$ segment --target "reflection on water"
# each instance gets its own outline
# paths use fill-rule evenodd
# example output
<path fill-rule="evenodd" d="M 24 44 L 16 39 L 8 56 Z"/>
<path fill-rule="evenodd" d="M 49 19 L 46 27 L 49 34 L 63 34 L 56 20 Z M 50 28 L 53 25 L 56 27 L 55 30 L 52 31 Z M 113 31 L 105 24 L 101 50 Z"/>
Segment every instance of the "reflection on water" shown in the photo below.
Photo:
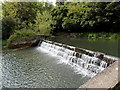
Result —
<path fill-rule="evenodd" d="M 72 69 L 69 65 L 63 64 L 56 64 L 60 61 L 56 59 L 57 58 L 51 56 L 46 53 L 44 53 L 40 51 L 35 48 L 28 48 L 30 49 L 21 50 L 13 52 L 5 53 L 3 53 L 2 64 L 3 62 L 3 69 L 2 67 L 3 75 L 3 87 L 16 88 L 20 87 L 37 88 L 77 88 L 81 85 L 85 83 L 89 78 L 85 76 L 83 77 L 82 75 L 75 73 L 73 67 Z"/>
<path fill-rule="evenodd" d="M 120 48 L 118 48 L 119 43 L 120 44 L 119 40 L 90 40 L 86 39 L 74 38 L 53 38 L 50 40 L 57 42 L 63 43 L 77 47 L 83 48 L 87 49 L 101 52 L 111 55 L 115 56 L 120 57 L 118 54 L 118 51 L 120 51 Z"/>

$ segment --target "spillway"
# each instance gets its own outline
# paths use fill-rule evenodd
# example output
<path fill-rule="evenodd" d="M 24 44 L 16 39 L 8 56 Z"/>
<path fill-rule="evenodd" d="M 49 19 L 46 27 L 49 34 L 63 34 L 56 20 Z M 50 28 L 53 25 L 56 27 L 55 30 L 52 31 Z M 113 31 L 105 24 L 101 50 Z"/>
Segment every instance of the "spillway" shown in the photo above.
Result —
<path fill-rule="evenodd" d="M 93 77 L 102 71 L 106 68 L 115 61 L 113 59 L 110 63 L 109 60 L 102 60 L 103 58 L 102 54 L 99 54 L 89 50 L 81 49 L 71 46 L 63 44 L 50 41 L 46 40 L 41 40 L 38 45 L 38 48 L 47 53 L 58 58 L 60 61 L 60 62 L 70 65 L 70 66 L 75 68 L 77 71 L 77 73 L 81 74 L 86 76 L 86 75 L 90 77 Z M 77 50 L 78 49 L 80 50 Z"/>

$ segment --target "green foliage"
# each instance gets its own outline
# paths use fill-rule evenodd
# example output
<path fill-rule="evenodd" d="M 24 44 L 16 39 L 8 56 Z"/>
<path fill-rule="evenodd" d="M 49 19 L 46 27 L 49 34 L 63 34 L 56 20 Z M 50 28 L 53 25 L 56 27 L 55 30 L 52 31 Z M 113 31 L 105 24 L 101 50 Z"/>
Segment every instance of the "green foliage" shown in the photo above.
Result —
<path fill-rule="evenodd" d="M 2 20 L 2 39 L 8 39 L 10 35 L 14 32 L 15 27 L 17 24 L 16 20 L 12 17 L 10 16 L 6 16 L 8 17 L 4 17 Z"/>
<path fill-rule="evenodd" d="M 4 2 L 2 5 L 2 11 L 3 9 L 2 17 L 3 15 L 2 24 L 3 22 L 2 26 L 2 30 L 3 36 L 2 34 L 3 39 L 8 39 L 8 38 L 10 39 L 7 41 L 17 40 L 19 38 L 25 38 L 20 36 L 21 35 L 26 36 L 28 35 L 24 35 L 26 34 L 24 33 L 29 34 L 27 30 L 27 32 L 23 32 L 26 30 L 22 30 L 21 32 L 21 29 L 29 29 L 34 31 L 29 31 L 31 32 L 30 35 L 33 33 L 34 34 L 35 25 L 36 27 L 35 23 L 37 23 L 35 21 L 37 13 L 38 11 L 41 15 L 45 10 L 50 11 L 50 10 L 52 7 L 53 6 L 49 4 L 44 2 Z M 41 22 L 40 28 L 43 30 L 41 30 L 41 34 L 49 34 L 50 30 L 51 26 L 50 28 L 51 22 L 48 22 L 47 24 L 46 20 L 44 24 L 44 19 L 42 24 Z M 18 34 L 19 30 L 21 33 L 19 36 Z M 9 38 L 10 34 L 11 35 L 12 36 L 10 38 Z M 15 34 L 12 35 L 11 34 L 13 33 Z M 18 32 L 16 31 L 15 30 L 18 30 Z M 15 31 L 15 33 L 13 32 Z"/>
<path fill-rule="evenodd" d="M 88 19 L 85 21 L 89 20 L 88 21 L 92 20 L 94 21 L 94 25 L 92 26 L 91 31 L 96 32 L 120 32 L 118 31 L 120 22 L 119 20 L 120 18 L 120 2 L 103 2 L 105 3 L 101 2 L 96 2 L 98 3 L 90 3 L 90 4 L 92 8 L 88 14 L 88 18 L 87 16 Z"/>
<path fill-rule="evenodd" d="M 52 16 L 51 15 L 48 11 L 44 11 L 42 14 L 38 12 L 36 17 L 35 24 L 35 28 L 34 28 L 36 33 L 46 35 L 51 35 L 53 28 L 54 30 L 54 25 L 55 21 L 53 19 L 52 21 Z"/>
<path fill-rule="evenodd" d="M 7 40 L 0 40 L 0 45 L 3 47 L 0 47 L 0 51 L 1 50 L 7 49 Z"/>
<path fill-rule="evenodd" d="M 3 17 L 10 16 L 11 16 L 15 17 L 17 13 L 17 9 L 16 5 L 17 7 L 17 2 L 6 2 L 2 3 L 2 13 Z"/>
<path fill-rule="evenodd" d="M 115 33 L 118 32 L 119 32 L 120 24 L 120 2 L 74 2 L 67 2 L 57 3 L 57 5 L 55 6 L 51 6 L 53 5 L 43 2 L 6 2 L 2 4 L 3 14 L 2 12 L 3 18 L 3 25 L 2 23 L 3 31 L 3 39 L 7 39 L 10 35 L 12 36 L 9 39 L 14 40 L 16 40 L 14 38 L 21 37 L 16 32 L 12 35 L 11 34 L 16 30 L 20 31 L 23 33 L 21 29 L 23 29 L 23 28 L 32 30 L 31 34 L 35 32 L 35 33 L 40 34 L 49 35 L 49 36 L 54 34 L 58 32 L 65 32 L 80 33 L 84 33 L 86 32 L 91 34 L 84 34 L 86 35 L 80 34 L 84 37 L 91 38 L 98 38 L 100 39 L 105 38 L 109 39 L 118 38 L 119 36 L 120 35 Z M 106 32 L 106 34 L 105 34 L 100 32 Z"/>
<path fill-rule="evenodd" d="M 92 39 L 96 38 L 96 34 L 88 34 L 88 39 Z"/>
<path fill-rule="evenodd" d="M 41 14 L 44 10 L 48 10 L 49 11 L 52 7 L 52 5 L 47 4 L 49 3 L 39 2 L 7 2 L 3 3 L 2 7 L 3 11 L 3 15 L 4 17 L 8 16 L 12 16 L 13 17 L 18 21 L 19 25 L 17 26 L 18 28 L 16 29 L 20 29 L 24 27 L 23 26 L 27 28 L 29 24 L 30 23 L 34 24 L 35 23 L 34 21 L 36 17 L 38 10 Z"/>
<path fill-rule="evenodd" d="M 6 46 L 7 44 L 7 40 L 2 40 L 2 46 Z"/>
<path fill-rule="evenodd" d="M 84 18 L 88 10 L 89 10 L 91 9 L 85 6 L 86 4 L 81 2 L 79 3 L 66 3 L 68 10 L 67 16 L 65 17 L 64 17 L 63 21 L 64 21 L 62 25 L 64 29 L 68 30 L 72 32 L 82 32 L 81 29 L 83 26 L 84 28 L 85 22 Z"/>
<path fill-rule="evenodd" d="M 34 31 L 30 30 L 22 29 L 24 30 L 17 30 L 14 32 L 15 33 L 11 35 L 7 41 L 9 45 L 12 41 L 13 42 L 18 41 L 30 38 L 36 35 L 37 35 Z"/>
<path fill-rule="evenodd" d="M 73 3 L 68 2 L 64 4 L 67 8 L 68 11 L 67 16 L 63 16 L 65 17 L 61 20 L 63 21 L 62 24 L 63 29 L 68 30 L 66 31 L 77 32 L 119 32 L 120 25 L 119 27 L 120 21 L 120 2 L 91 2 L 83 3 L 85 2 Z M 60 14 L 56 15 L 59 16 L 59 15 Z"/>
<path fill-rule="evenodd" d="M 120 33 L 89 33 L 85 35 L 88 37 L 86 38 L 91 39 L 120 39 Z"/>
<path fill-rule="evenodd" d="M 63 3 L 63 5 L 57 4 L 57 6 L 52 9 L 51 12 L 51 14 L 54 21 L 55 19 L 54 32 L 59 32 L 63 30 L 62 23 L 64 22 L 63 19 L 63 18 L 67 16 L 68 9 L 67 8 Z"/>
<path fill-rule="evenodd" d="M 118 39 L 119 38 L 120 40 L 120 34 L 117 34 L 116 33 L 112 34 L 109 38 L 110 39 Z"/>
<path fill-rule="evenodd" d="M 31 23 L 29 22 L 34 23 L 34 20 L 36 16 L 38 10 L 42 10 L 43 8 L 42 9 L 43 4 L 42 3 L 32 2 L 26 2 L 28 3 L 24 2 L 18 2 L 16 8 L 17 6 L 17 10 L 16 13 L 17 11 L 16 17 L 19 18 L 19 19 L 22 23 L 23 21 L 27 23 L 25 24 L 28 25 L 28 23 Z"/>

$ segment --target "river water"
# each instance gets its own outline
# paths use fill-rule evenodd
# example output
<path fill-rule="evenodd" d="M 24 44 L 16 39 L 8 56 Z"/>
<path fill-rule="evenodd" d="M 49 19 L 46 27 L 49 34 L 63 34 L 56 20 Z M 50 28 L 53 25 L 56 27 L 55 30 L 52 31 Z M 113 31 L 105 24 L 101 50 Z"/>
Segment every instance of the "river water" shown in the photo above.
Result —
<path fill-rule="evenodd" d="M 2 58 L 0 62 L 1 65 L 2 63 L 2 75 L 3 77 L 1 81 L 2 81 L 2 87 L 11 88 L 20 88 L 18 87 L 26 88 L 24 87 L 31 88 L 75 88 L 75 89 L 86 82 L 90 79 L 90 77 L 81 75 L 76 72 L 75 68 L 60 62 L 61 61 L 57 58 L 39 50 L 38 47 L 32 47 L 34 48 L 30 48 L 22 50 L 11 52 L 7 52 L 2 54 Z M 112 40 L 105 40 L 99 41 L 101 40 L 95 41 L 89 41 L 89 40 L 66 38 L 62 39 L 58 38 L 54 38 L 53 41 L 55 41 L 67 44 L 74 46 L 88 49 L 98 51 L 104 52 L 114 56 L 118 56 L 118 41 L 116 40 L 110 41 Z"/>
<path fill-rule="evenodd" d="M 49 40 L 56 41 L 57 42 L 66 44 L 71 45 L 73 46 L 82 48 L 91 50 L 96 51 L 102 52 L 107 54 L 110 55 L 118 57 L 120 57 L 119 52 L 120 51 L 119 44 L 120 44 L 119 40 L 114 40 L 116 39 L 112 40 L 92 40 L 86 39 L 72 38 L 66 38 L 62 37 L 64 38 L 53 38 Z"/>
<path fill-rule="evenodd" d="M 34 88 L 77 88 L 84 83 L 89 79 L 89 77 L 83 76 L 79 74 L 76 73 L 74 68 L 73 68 L 68 65 L 62 63 L 62 65 L 56 57 L 51 56 L 47 53 L 41 52 L 41 51 L 37 49 L 37 46 L 36 48 L 32 48 L 16 51 L 15 52 L 3 53 L 2 61 L 3 79 L 3 83 L 2 81 L 3 87 L 10 88 L 17 88 L 21 87 Z"/>

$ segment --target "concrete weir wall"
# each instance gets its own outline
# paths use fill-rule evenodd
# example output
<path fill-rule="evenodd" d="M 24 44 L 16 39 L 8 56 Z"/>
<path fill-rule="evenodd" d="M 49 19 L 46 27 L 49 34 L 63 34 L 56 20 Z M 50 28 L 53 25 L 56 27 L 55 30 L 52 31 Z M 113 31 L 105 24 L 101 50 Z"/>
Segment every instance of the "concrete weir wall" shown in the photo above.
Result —
<path fill-rule="evenodd" d="M 81 90 L 81 89 L 88 90 L 93 90 L 94 87 L 96 90 L 96 88 L 100 89 L 101 88 L 107 90 L 107 89 L 115 87 L 115 86 L 120 80 L 118 77 L 119 77 L 118 74 L 118 67 L 120 67 L 120 63 L 118 63 L 120 60 L 120 58 L 111 56 L 109 55 L 107 55 L 103 53 L 89 50 L 81 48 L 71 46 L 64 44 L 59 43 L 46 40 L 43 41 L 60 46 L 71 50 L 75 51 L 75 56 L 78 57 L 79 57 L 79 53 L 85 54 L 89 56 L 98 58 L 103 61 L 107 62 L 107 68 L 103 70 L 103 71 L 99 73 L 94 77 L 92 78 L 87 82 L 79 87 L 78 90 L 80 89 Z"/>
<path fill-rule="evenodd" d="M 119 60 L 117 61 L 116 61 L 104 70 L 100 73 L 98 74 L 87 82 L 81 86 L 80 86 L 78 90 L 80 89 L 81 90 L 83 87 L 84 89 L 85 90 L 90 90 L 94 88 L 104 88 L 106 90 L 110 88 L 113 88 L 118 82 L 120 80 L 118 74 L 118 67 L 120 67 L 120 62 L 118 65 Z"/>

